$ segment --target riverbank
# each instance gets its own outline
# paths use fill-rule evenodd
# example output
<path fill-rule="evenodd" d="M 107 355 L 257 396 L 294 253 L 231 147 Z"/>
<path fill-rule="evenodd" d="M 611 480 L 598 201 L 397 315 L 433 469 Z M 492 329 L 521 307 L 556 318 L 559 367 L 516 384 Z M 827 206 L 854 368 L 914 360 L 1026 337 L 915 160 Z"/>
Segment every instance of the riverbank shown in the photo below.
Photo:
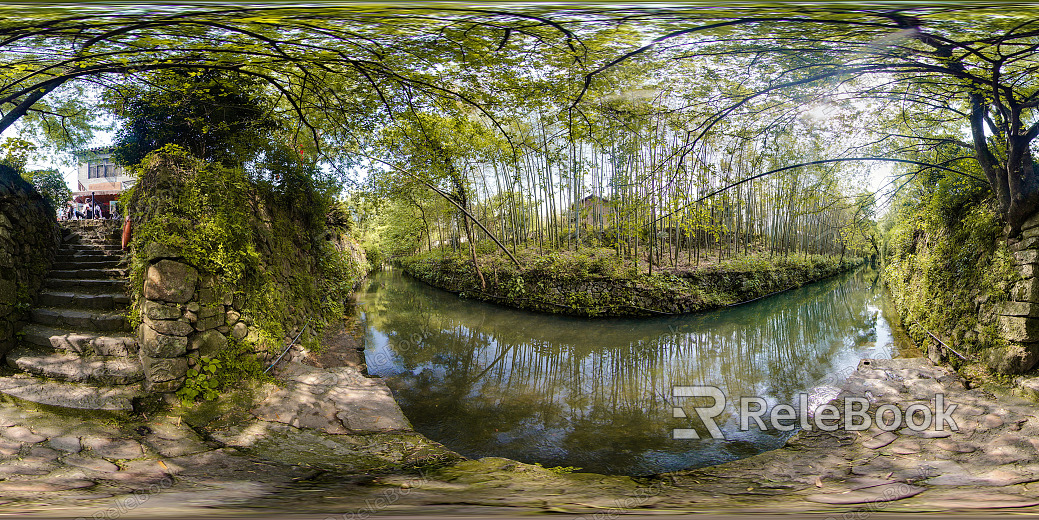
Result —
<path fill-rule="evenodd" d="M 681 314 L 710 310 L 743 303 L 830 277 L 863 264 L 862 258 L 837 258 L 814 255 L 771 258 L 755 255 L 698 266 L 655 269 L 652 275 L 646 269 L 619 262 L 610 249 L 590 249 L 578 253 L 567 251 L 538 256 L 533 250 L 518 255 L 524 267 L 519 268 L 498 252 L 486 254 L 478 258 L 487 287 L 481 287 L 480 279 L 468 258 L 449 251 L 438 250 L 400 259 L 399 264 L 407 273 L 432 286 L 472 298 L 514 308 L 583 317 L 628 317 Z"/>
<path fill-rule="evenodd" d="M 123 517 L 214 517 L 309 513 L 357 518 L 374 514 L 471 515 L 513 515 L 546 512 L 588 515 L 719 513 L 860 514 L 1008 509 L 1034 515 L 1039 505 L 1039 450 L 1034 440 L 1039 434 L 1036 404 L 968 388 L 956 374 L 917 358 L 892 360 L 864 360 L 844 384 L 840 397 L 871 397 L 870 410 L 886 405 L 929 405 L 936 393 L 943 393 L 959 429 L 952 431 L 923 430 L 801 431 L 779 449 L 722 465 L 641 478 L 570 472 L 494 457 L 468 461 L 415 433 L 385 398 L 361 399 L 388 405 L 383 411 L 362 414 L 343 408 L 342 422 L 315 420 L 335 417 L 317 408 L 347 404 L 353 392 L 365 392 L 369 398 L 383 394 L 379 380 L 367 381 L 350 368 L 322 369 L 291 363 L 278 371 L 284 387 L 241 389 L 239 398 L 207 409 L 173 410 L 145 417 L 81 415 L 71 422 L 69 412 L 0 397 L 0 513 L 25 516 L 110 518 Z M 365 421 L 346 431 L 334 431 L 354 419 Z"/>

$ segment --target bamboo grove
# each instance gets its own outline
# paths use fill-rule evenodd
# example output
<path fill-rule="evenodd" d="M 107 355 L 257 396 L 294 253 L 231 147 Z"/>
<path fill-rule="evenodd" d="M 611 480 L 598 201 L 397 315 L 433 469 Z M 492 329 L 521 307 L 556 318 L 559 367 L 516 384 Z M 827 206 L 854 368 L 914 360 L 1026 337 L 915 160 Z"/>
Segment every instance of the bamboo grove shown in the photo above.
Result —
<path fill-rule="evenodd" d="M 504 135 L 469 113 L 422 113 L 398 122 L 384 134 L 380 149 L 390 151 L 378 163 L 389 166 L 385 175 L 372 176 L 372 194 L 391 200 L 383 230 L 390 238 L 392 255 L 445 248 L 472 255 L 495 248 L 491 238 L 512 252 L 528 250 L 533 254 L 590 247 L 611 249 L 617 257 L 652 270 L 710 263 L 748 255 L 781 256 L 796 255 L 867 256 L 876 252 L 871 217 L 875 200 L 860 186 L 856 189 L 847 179 L 863 180 L 862 165 L 819 164 L 751 178 L 786 165 L 824 157 L 831 133 L 807 117 L 750 132 L 735 117 L 694 144 L 691 128 L 698 114 L 666 107 L 681 104 L 675 92 L 638 90 L 629 85 L 588 100 L 581 124 L 545 105 L 503 119 Z"/>

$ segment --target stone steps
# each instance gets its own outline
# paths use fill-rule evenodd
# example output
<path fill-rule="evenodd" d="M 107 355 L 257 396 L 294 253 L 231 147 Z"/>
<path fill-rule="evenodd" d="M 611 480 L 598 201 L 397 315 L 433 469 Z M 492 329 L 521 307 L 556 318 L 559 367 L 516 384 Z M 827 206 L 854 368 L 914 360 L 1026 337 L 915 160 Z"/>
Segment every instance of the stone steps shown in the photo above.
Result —
<path fill-rule="evenodd" d="M 98 294 L 103 293 L 122 292 L 128 282 L 123 279 L 46 279 L 43 286 L 48 289 L 57 289 L 65 291 L 76 290 L 83 290 Z"/>
<path fill-rule="evenodd" d="M 67 231 L 34 309 L 30 313 L 30 323 L 22 329 L 19 344 L 5 356 L 6 365 L 21 372 L 14 375 L 0 376 L 0 393 L 41 404 L 80 409 L 132 410 L 132 399 L 145 395 L 140 383 L 144 378 L 144 372 L 137 354 L 137 339 L 127 333 L 128 324 L 123 314 L 130 299 L 125 295 L 127 267 L 119 243 L 118 230 L 114 223 L 85 221 L 62 223 Z"/>
<path fill-rule="evenodd" d="M 50 327 L 38 324 L 30 324 L 22 329 L 25 343 L 54 350 L 74 352 L 80 354 L 110 356 L 130 356 L 135 354 L 137 347 L 136 338 L 128 335 L 112 334 L 107 335 Z"/>
<path fill-rule="evenodd" d="M 80 242 L 82 243 L 62 244 L 59 250 L 70 251 L 105 251 L 116 252 L 121 251 L 121 245 L 117 244 L 111 244 L 99 242 Z"/>
<path fill-rule="evenodd" d="M 55 261 L 52 265 L 52 269 L 57 270 L 68 270 L 81 268 L 92 269 L 96 269 L 117 268 L 124 264 L 120 259 L 112 257 L 101 257 L 87 256 L 85 257 L 74 257 L 70 259 L 63 257 L 64 259 Z M 95 258 L 103 258 L 99 260 Z"/>
<path fill-rule="evenodd" d="M 37 308 L 31 310 L 31 322 L 36 324 L 47 325 L 80 330 L 113 331 L 125 331 L 127 327 L 127 322 L 124 315 L 120 312 L 108 312 L 59 308 Z"/>
<path fill-rule="evenodd" d="M 82 268 L 73 270 L 52 270 L 48 273 L 48 277 L 52 279 L 94 279 L 117 278 L 125 278 L 127 273 L 127 269 L 115 268 Z"/>
<path fill-rule="evenodd" d="M 26 374 L 18 374 L 0 378 L 0 393 L 39 404 L 78 409 L 101 410 L 117 410 L 132 411 L 132 399 L 145 395 L 140 385 L 108 386 L 98 386 L 82 383 L 74 383 L 46 380 Z"/>
<path fill-rule="evenodd" d="M 129 303 L 129 299 L 124 293 L 104 293 L 98 294 L 70 291 L 45 290 L 40 293 L 37 300 L 37 304 L 42 307 L 51 307 L 72 308 L 96 310 L 113 310 L 119 307 L 124 307 Z"/>
<path fill-rule="evenodd" d="M 74 353 L 48 351 L 22 346 L 18 346 L 6 355 L 7 365 L 34 375 L 71 382 L 84 382 L 117 385 L 124 385 L 143 381 L 143 370 L 139 361 L 126 357 L 81 355 Z"/>

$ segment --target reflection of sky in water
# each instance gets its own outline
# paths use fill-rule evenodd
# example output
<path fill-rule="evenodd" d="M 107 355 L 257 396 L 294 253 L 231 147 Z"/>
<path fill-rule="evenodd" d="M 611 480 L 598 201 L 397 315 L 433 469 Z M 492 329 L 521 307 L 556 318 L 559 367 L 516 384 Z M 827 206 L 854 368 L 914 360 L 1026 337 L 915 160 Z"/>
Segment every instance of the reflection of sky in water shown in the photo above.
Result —
<path fill-rule="evenodd" d="M 739 431 L 735 411 L 740 396 L 761 396 L 771 405 L 797 402 L 796 394 L 814 388 L 819 399 L 864 357 L 891 358 L 895 336 L 881 310 L 884 304 L 873 271 L 861 271 L 744 305 L 707 313 L 666 318 L 589 320 L 531 313 L 465 300 L 414 281 L 393 271 L 374 275 L 360 299 L 367 326 L 366 357 L 370 373 L 385 377 L 417 430 L 469 457 L 504 456 L 551 466 L 562 465 L 609 473 L 646 474 L 731 460 L 780 446 L 791 432 Z M 672 385 L 717 385 L 728 397 L 729 410 L 719 420 L 727 440 L 671 440 L 671 428 L 697 427 L 694 419 L 673 419 L 672 406 L 692 403 L 670 397 Z"/>

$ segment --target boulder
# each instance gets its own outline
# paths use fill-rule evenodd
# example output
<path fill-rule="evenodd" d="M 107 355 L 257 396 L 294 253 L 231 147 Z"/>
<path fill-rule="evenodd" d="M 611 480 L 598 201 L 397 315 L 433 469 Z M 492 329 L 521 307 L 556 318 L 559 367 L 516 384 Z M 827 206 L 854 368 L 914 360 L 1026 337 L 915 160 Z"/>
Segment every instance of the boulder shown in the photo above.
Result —
<path fill-rule="evenodd" d="M 195 289 L 198 279 L 198 273 L 196 269 L 186 264 L 168 259 L 164 259 L 153 264 L 148 268 L 144 288 L 144 296 L 148 299 L 176 303 L 185 303 L 191 300 L 195 293 Z"/>
<path fill-rule="evenodd" d="M 162 334 L 157 332 L 146 324 L 141 327 L 141 339 L 140 352 L 144 355 L 155 358 L 172 358 L 184 356 L 187 352 L 188 341 L 187 337 Z"/>
<path fill-rule="evenodd" d="M 189 342 L 189 349 L 194 351 L 197 350 L 200 356 L 212 356 L 219 352 L 227 347 L 228 341 L 224 335 L 214 330 L 209 330 L 193 335 Z"/>
<path fill-rule="evenodd" d="M 159 383 L 181 379 L 185 377 L 188 369 L 186 357 L 170 358 L 154 358 L 141 354 L 141 361 L 144 368 L 147 383 L 152 384 Z"/>

